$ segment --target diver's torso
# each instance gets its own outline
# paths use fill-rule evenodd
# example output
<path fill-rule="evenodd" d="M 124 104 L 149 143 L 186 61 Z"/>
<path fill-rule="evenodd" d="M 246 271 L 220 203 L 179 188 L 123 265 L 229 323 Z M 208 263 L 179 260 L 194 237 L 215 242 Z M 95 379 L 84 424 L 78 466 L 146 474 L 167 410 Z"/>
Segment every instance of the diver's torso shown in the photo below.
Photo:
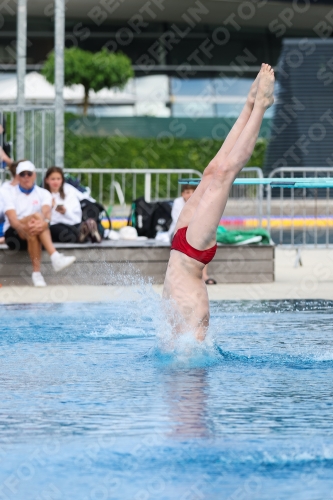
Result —
<path fill-rule="evenodd" d="M 194 330 L 198 337 L 207 329 L 209 320 L 209 303 L 207 289 L 202 277 L 203 264 L 176 250 L 171 251 L 165 279 L 163 294 L 163 298 L 169 302 L 169 307 L 173 308 L 175 315 L 173 319 L 173 325 L 177 333 L 184 333 L 187 331 Z"/>

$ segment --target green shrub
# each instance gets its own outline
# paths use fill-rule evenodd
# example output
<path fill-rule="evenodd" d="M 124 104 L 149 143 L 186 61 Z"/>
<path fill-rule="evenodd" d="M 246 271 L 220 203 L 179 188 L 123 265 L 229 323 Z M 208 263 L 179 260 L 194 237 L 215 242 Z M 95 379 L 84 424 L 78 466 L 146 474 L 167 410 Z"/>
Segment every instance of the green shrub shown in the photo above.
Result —
<path fill-rule="evenodd" d="M 214 140 L 181 139 L 177 138 L 171 140 L 146 139 L 130 137 L 89 137 L 76 135 L 67 129 L 65 143 L 65 168 L 110 168 L 131 169 L 135 168 L 144 169 L 148 168 L 155 169 L 194 169 L 202 172 L 221 146 L 221 142 Z M 263 166 L 266 144 L 265 140 L 259 139 L 248 165 L 261 167 Z M 98 175 L 92 177 L 92 190 L 95 197 L 99 189 Z M 171 192 L 171 197 L 177 196 L 178 185 L 176 176 L 172 179 Z M 103 185 L 103 199 L 108 200 L 110 185 L 110 180 Z M 132 197 L 133 187 L 128 180 L 125 187 L 126 197 Z M 137 179 L 137 192 L 143 194 L 143 176 Z M 114 178 L 122 185 L 122 179 L 119 175 Z M 88 183 L 88 177 L 83 176 L 82 181 Z M 152 188 L 154 193 L 154 184 Z"/>

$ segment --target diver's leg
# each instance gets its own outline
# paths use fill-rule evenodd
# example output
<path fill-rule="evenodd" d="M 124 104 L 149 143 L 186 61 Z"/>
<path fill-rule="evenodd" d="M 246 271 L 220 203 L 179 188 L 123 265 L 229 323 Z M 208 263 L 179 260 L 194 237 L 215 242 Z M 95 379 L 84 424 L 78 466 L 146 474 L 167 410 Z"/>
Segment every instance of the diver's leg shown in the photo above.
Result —
<path fill-rule="evenodd" d="M 216 170 L 225 160 L 230 153 L 245 127 L 251 115 L 254 105 L 259 79 L 260 72 L 252 85 L 245 104 L 243 110 L 224 141 L 220 149 L 204 171 L 203 176 L 200 183 L 184 207 L 179 217 L 175 230 L 175 233 L 179 228 L 188 226 L 199 204 L 200 200 L 211 181 Z"/>
<path fill-rule="evenodd" d="M 244 167 L 251 156 L 258 136 L 264 114 L 267 108 L 273 104 L 274 76 L 274 72 L 269 65 L 264 65 L 260 73 L 260 77 L 257 95 L 252 113 L 245 127 L 224 162 L 218 166 L 208 186 L 202 196 L 195 212 L 189 224 L 187 232 L 187 239 L 190 245 L 200 250 L 202 250 L 212 247 L 216 241 L 216 230 L 225 207 L 231 186 L 239 172 Z"/>
<path fill-rule="evenodd" d="M 216 168 L 224 162 L 226 158 L 230 153 L 235 144 L 246 125 L 250 117 L 254 107 L 256 95 L 257 94 L 259 79 L 260 71 L 252 84 L 242 111 L 237 120 L 224 141 L 220 149 L 215 156 L 212 161 L 216 166 Z M 262 64 L 262 68 L 266 65 Z"/>

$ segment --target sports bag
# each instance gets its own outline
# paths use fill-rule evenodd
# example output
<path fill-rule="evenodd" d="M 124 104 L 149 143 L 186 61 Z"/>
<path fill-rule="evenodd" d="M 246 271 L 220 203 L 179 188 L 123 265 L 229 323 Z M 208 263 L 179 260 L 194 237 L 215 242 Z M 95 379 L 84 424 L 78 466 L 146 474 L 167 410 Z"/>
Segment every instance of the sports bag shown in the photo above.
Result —
<path fill-rule="evenodd" d="M 110 218 L 105 209 L 103 205 L 97 202 L 93 202 L 87 199 L 84 199 L 80 201 L 82 212 L 82 221 L 86 221 L 88 219 L 93 219 L 97 223 L 98 230 L 102 237 L 104 234 L 104 228 L 102 224 L 102 220 L 107 219 L 109 227 L 108 229 L 112 230 L 112 224 Z"/>
<path fill-rule="evenodd" d="M 172 202 L 166 201 L 158 202 L 155 204 L 155 208 L 152 219 L 152 228 L 155 233 L 154 238 L 158 232 L 164 232 L 169 230 L 172 220 L 171 214 L 172 208 Z"/>
<path fill-rule="evenodd" d="M 139 236 L 145 236 L 149 238 L 155 238 L 158 231 L 167 231 L 169 228 L 172 220 L 171 213 L 172 206 L 170 202 L 160 202 L 150 203 L 145 201 L 144 197 L 140 197 L 132 202 L 131 212 L 128 218 L 128 224 L 136 228 Z"/>

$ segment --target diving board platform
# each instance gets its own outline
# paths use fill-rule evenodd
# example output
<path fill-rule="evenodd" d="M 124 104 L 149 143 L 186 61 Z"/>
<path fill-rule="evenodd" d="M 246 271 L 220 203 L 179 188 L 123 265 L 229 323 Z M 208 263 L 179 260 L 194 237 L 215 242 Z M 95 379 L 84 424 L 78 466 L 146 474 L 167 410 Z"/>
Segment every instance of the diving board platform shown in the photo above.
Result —
<path fill-rule="evenodd" d="M 260 185 L 269 186 L 272 188 L 301 188 L 305 189 L 328 188 L 333 188 L 333 177 L 331 178 L 324 177 L 320 178 L 312 178 L 307 178 L 239 178 L 235 179 L 233 185 Z M 183 179 L 179 180 L 179 184 L 198 185 L 202 179 L 196 178 L 190 178 L 188 179 Z"/>

